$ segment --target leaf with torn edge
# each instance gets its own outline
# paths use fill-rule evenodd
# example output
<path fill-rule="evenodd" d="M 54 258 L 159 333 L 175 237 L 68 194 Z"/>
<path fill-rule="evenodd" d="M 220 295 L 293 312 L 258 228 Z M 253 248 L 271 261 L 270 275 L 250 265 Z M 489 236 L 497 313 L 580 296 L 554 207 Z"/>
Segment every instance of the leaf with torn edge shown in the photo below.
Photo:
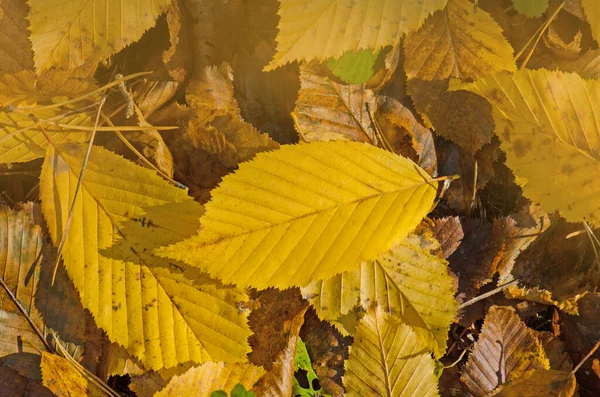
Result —
<path fill-rule="evenodd" d="M 250 333 L 244 315 L 238 312 L 237 302 L 247 299 L 243 292 L 234 288 L 221 286 L 198 271 L 171 264 L 150 254 L 154 247 L 171 244 L 195 233 L 203 208 L 186 195 L 185 191 L 170 185 L 151 171 L 136 165 L 102 148 L 93 146 L 80 191 L 76 199 L 72 221 L 63 251 L 64 264 L 79 293 L 84 307 L 91 311 L 98 325 L 107 332 L 110 340 L 123 346 L 148 368 L 157 369 L 188 361 L 202 362 L 212 360 L 244 361 L 248 350 L 247 339 Z M 54 243 L 61 242 L 82 164 L 85 145 L 66 144 L 55 147 L 50 145 L 42 169 L 40 188 L 43 212 Z"/>
<path fill-rule="evenodd" d="M 368 396 L 375 395 L 388 397 L 405 396 L 417 396 L 428 397 L 439 396 L 436 376 L 434 374 L 434 361 L 429 354 L 427 347 L 421 343 L 417 336 L 407 324 L 385 314 L 381 308 L 373 308 L 361 321 L 354 338 L 354 342 L 350 349 L 349 358 L 346 362 L 345 367 L 344 383 L 348 396 Z"/>
<path fill-rule="evenodd" d="M 201 222 L 202 227 L 198 235 L 171 246 L 159 249 L 157 253 L 161 256 L 179 260 L 201 268 L 226 283 L 263 288 L 269 286 L 285 288 L 295 285 L 305 285 L 314 280 L 325 279 L 359 265 L 363 260 L 372 260 L 380 253 L 390 248 L 411 232 L 430 209 L 436 194 L 437 184 L 421 169 L 410 160 L 366 144 L 344 141 L 335 141 L 283 146 L 279 151 L 258 154 L 251 162 L 242 163 L 236 173 L 225 177 L 219 187 L 212 192 L 213 199 L 206 207 L 207 211 Z"/>
<path fill-rule="evenodd" d="M 362 263 L 360 268 L 343 273 L 326 280 L 317 281 L 302 289 L 303 295 L 315 308 L 320 317 L 327 320 L 340 321 L 342 317 L 351 312 L 355 306 L 360 305 L 365 312 L 374 305 L 378 305 L 388 314 L 401 318 L 403 322 L 412 327 L 422 344 L 432 351 L 436 357 L 441 357 L 445 351 L 449 328 L 456 314 L 458 305 L 454 298 L 454 290 L 452 280 L 448 273 L 448 262 L 432 253 L 439 245 L 429 232 L 422 235 L 411 234 L 396 247 L 387 252 L 380 254 L 376 260 Z"/>

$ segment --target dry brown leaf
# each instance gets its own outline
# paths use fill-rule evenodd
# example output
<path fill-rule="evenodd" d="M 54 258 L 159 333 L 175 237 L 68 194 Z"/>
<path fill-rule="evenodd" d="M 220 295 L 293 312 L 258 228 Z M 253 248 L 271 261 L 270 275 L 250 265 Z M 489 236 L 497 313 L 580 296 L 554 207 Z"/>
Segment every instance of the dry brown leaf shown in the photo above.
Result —
<path fill-rule="evenodd" d="M 582 34 L 579 30 L 571 42 L 567 43 L 562 39 L 551 23 L 547 32 L 544 36 L 544 41 L 549 50 L 558 57 L 564 59 L 576 59 L 581 51 L 581 46 Z"/>
<path fill-rule="evenodd" d="M 512 308 L 494 306 L 487 313 L 481 333 L 470 355 L 462 374 L 461 379 L 471 392 L 478 396 L 488 395 L 501 385 L 519 379 L 528 371 L 536 369 L 549 369 L 549 362 L 540 343 L 531 333 L 525 325 L 514 312 Z"/>
<path fill-rule="evenodd" d="M 333 326 L 328 322 L 319 319 L 314 309 L 310 307 L 305 316 L 305 322 L 300 332 L 300 336 L 305 343 L 315 371 L 319 379 L 320 384 L 324 392 L 335 397 L 340 397 L 344 395 L 345 391 L 342 383 L 342 379 L 344 372 L 344 362 L 348 357 L 348 348 L 352 341 L 352 337 L 348 336 L 344 336 Z"/>
<path fill-rule="evenodd" d="M 431 229 L 435 238 L 440 244 L 443 258 L 447 259 L 454 253 L 461 243 L 464 237 L 464 233 L 462 227 L 459 216 L 449 217 L 433 219 L 434 225 Z"/>
<path fill-rule="evenodd" d="M 253 363 L 264 367 L 268 372 L 259 380 L 255 390 L 258 395 L 275 397 L 291 395 L 295 368 L 295 361 L 296 347 L 300 330 L 304 321 L 304 315 L 308 307 L 308 303 L 302 299 L 298 289 L 290 289 L 283 291 L 269 289 L 263 291 L 255 292 L 252 297 L 255 301 L 256 309 L 252 311 L 249 317 L 249 324 L 254 333 L 249 339 L 252 351 L 249 355 L 249 360 Z"/>
<path fill-rule="evenodd" d="M 569 355 L 574 363 L 578 364 L 600 338 L 600 293 L 590 293 L 583 297 L 578 303 L 579 311 L 579 315 L 571 315 L 560 312 L 560 326 L 561 338 L 565 341 Z M 588 395 L 594 395 L 600 386 L 600 374 L 596 374 L 592 368 L 594 359 L 600 359 L 600 354 L 597 350 L 594 355 L 584 362 L 582 366 L 577 373 L 577 379 L 580 386 Z"/>
<path fill-rule="evenodd" d="M 485 144 L 490 142 L 494 132 L 494 122 L 492 116 L 492 108 L 490 104 L 478 95 L 465 91 L 448 91 L 448 81 L 425 81 L 414 79 L 408 82 L 407 89 L 414 102 L 415 107 L 424 118 L 426 122 L 434 127 L 437 134 L 454 142 L 469 153 L 473 154 Z"/>
<path fill-rule="evenodd" d="M 16 354 L 11 354 L 0 358 L 0 396 L 39 397 L 53 397 L 56 395 L 42 385 L 42 376 L 40 366 L 41 356 L 30 353 L 20 353 Z"/>
<path fill-rule="evenodd" d="M 275 149 L 280 146 L 266 134 L 262 134 L 241 118 L 234 95 L 231 68 L 226 63 L 218 67 L 207 67 L 202 74 L 202 79 L 197 81 L 195 95 L 188 95 L 187 100 L 190 105 L 190 117 L 181 121 L 182 125 L 181 132 L 168 139 L 169 146 L 172 150 L 175 161 L 175 178 L 189 187 L 191 195 L 201 202 L 208 201 L 210 190 L 219 183 L 222 177 L 236 168 L 239 162 L 250 160 L 258 152 Z"/>
<path fill-rule="evenodd" d="M 570 233 L 580 231 L 582 226 L 578 224 L 572 224 L 560 219 L 555 219 L 545 232 L 532 242 L 526 250 L 522 252 L 514 265 L 511 273 L 514 278 L 519 279 L 519 286 L 512 286 L 507 289 L 507 296 L 530 300 L 547 304 L 555 304 L 564 311 L 573 314 L 577 314 L 577 302 L 587 291 L 592 290 L 598 285 L 600 277 L 596 263 L 596 259 L 588 237 L 585 232 L 570 238 L 566 238 Z"/>
<path fill-rule="evenodd" d="M 383 96 L 378 96 L 377 101 L 377 111 L 375 114 L 375 119 L 381 131 L 391 146 L 391 149 L 396 153 L 410 158 L 431 175 L 436 175 L 437 171 L 437 155 L 433 136 L 430 130 L 426 128 L 418 121 L 410 110 L 395 99 L 391 97 Z"/>
<path fill-rule="evenodd" d="M 310 141 L 330 140 L 333 133 L 339 138 L 375 144 L 379 143 L 369 111 L 374 112 L 377 108 L 377 103 L 373 91 L 366 88 L 364 84 L 348 85 L 340 84 L 319 75 L 313 70 L 307 67 L 302 67 L 300 73 L 301 87 L 294 111 L 298 132 L 303 140 Z"/>

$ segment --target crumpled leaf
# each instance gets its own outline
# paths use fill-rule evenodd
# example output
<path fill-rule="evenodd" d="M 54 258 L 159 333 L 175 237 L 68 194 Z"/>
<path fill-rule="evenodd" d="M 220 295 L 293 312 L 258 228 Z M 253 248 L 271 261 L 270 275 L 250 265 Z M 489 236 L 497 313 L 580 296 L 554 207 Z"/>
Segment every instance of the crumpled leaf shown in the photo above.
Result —
<path fill-rule="evenodd" d="M 346 388 L 346 396 L 368 396 L 374 394 L 387 397 L 404 396 L 438 396 L 437 381 L 434 371 L 434 361 L 430 356 L 426 346 L 422 344 L 417 336 L 410 327 L 397 319 L 389 316 L 379 308 L 373 308 L 361 321 L 354 338 L 354 342 L 350 349 L 350 354 L 345 366 L 344 384 Z"/>
<path fill-rule="evenodd" d="M 225 177 L 220 186 L 212 192 L 213 200 L 208 204 L 199 235 L 157 251 L 159 255 L 180 260 L 204 269 L 224 282 L 261 288 L 272 286 L 285 288 L 327 278 L 356 266 L 363 260 L 370 260 L 406 236 L 429 211 L 436 192 L 437 183 L 430 180 L 426 173 L 409 160 L 366 144 L 344 141 L 283 146 L 279 151 L 259 154 L 253 161 L 241 164 L 235 174 Z"/>
<path fill-rule="evenodd" d="M 315 282 L 302 289 L 303 296 L 310 301 L 322 319 L 340 322 L 348 314 L 359 315 L 352 310 L 358 304 L 365 312 L 374 306 L 378 306 L 392 316 L 401 318 L 403 322 L 411 326 L 423 345 L 434 352 L 435 357 L 441 357 L 445 351 L 449 328 L 456 314 L 458 304 L 454 299 L 453 281 L 448 273 L 447 261 L 431 253 L 440 246 L 432 237 L 430 233 L 425 232 L 420 235 L 411 234 L 396 247 L 385 253 L 379 255 L 376 260 L 362 263 L 360 268 L 343 273 L 326 280 Z"/>
<path fill-rule="evenodd" d="M 376 2 L 357 2 L 350 0 L 328 0 L 306 3 L 298 3 L 292 0 L 281 0 L 279 12 L 280 19 L 277 40 L 277 52 L 266 69 L 270 70 L 296 60 L 310 60 L 341 56 L 345 51 L 367 48 L 376 50 L 399 41 L 401 35 L 411 30 L 418 29 L 428 15 L 444 7 L 448 0 L 425 0 L 417 2 L 409 0 L 384 0 Z"/>
<path fill-rule="evenodd" d="M 442 253 L 442 258 L 447 259 L 452 255 L 460 245 L 464 237 L 464 233 L 458 216 L 448 217 L 433 219 L 434 225 L 431 229 L 435 239 L 439 242 Z"/>
<path fill-rule="evenodd" d="M 168 367 L 190 360 L 197 362 L 220 360 L 243 361 L 248 349 L 246 340 L 249 335 L 245 316 L 237 310 L 236 303 L 245 300 L 245 294 L 233 288 L 224 287 L 193 269 L 187 269 L 150 255 L 152 247 L 169 244 L 194 233 L 198 227 L 198 219 L 203 211 L 184 191 L 168 184 L 155 174 L 99 147 L 93 146 L 80 192 L 77 197 L 72 222 L 63 252 L 65 266 L 79 293 L 83 305 L 92 312 L 99 327 L 106 330 L 111 341 L 119 343 L 151 369 Z M 66 144 L 55 148 L 50 145 L 42 171 L 40 189 L 43 210 L 53 242 L 58 245 L 63 234 L 85 150 L 85 145 Z"/>
<path fill-rule="evenodd" d="M 192 368 L 183 374 L 174 376 L 166 387 L 155 394 L 154 397 L 209 397 L 214 390 L 225 390 L 229 391 L 239 383 L 248 389 L 252 388 L 255 383 L 265 372 L 263 368 L 247 363 L 236 363 L 208 362 L 196 367 Z"/>
<path fill-rule="evenodd" d="M 106 0 L 90 2 L 86 0 L 73 0 L 66 3 L 60 0 L 27 0 L 30 7 L 29 19 L 31 33 L 30 37 L 35 55 L 35 68 L 38 73 L 55 66 L 67 69 L 73 69 L 80 66 L 97 62 L 120 50 L 129 44 L 139 39 L 146 30 L 153 26 L 157 18 L 169 5 L 169 0 L 146 0 L 133 2 L 121 0 L 113 1 Z"/>
<path fill-rule="evenodd" d="M 506 164 L 515 174 L 525 196 L 542 205 L 548 212 L 559 211 L 569 221 L 587 221 L 591 223 L 600 222 L 600 215 L 597 194 L 599 180 L 592 177 L 600 165 L 597 152 L 600 141 L 600 128 L 593 115 L 598 112 L 597 108 L 600 82 L 593 80 L 584 80 L 579 75 L 539 70 L 520 70 L 514 74 L 500 73 L 461 87 L 484 97 L 492 103 L 494 119 L 496 124 L 495 130 L 501 141 L 501 146 L 507 157 Z"/>
<path fill-rule="evenodd" d="M 550 368 L 550 364 L 541 344 L 514 312 L 513 308 L 493 306 L 486 315 L 480 336 L 473 349 L 463 370 L 461 378 L 463 382 L 474 395 L 481 396 L 489 395 L 499 386 L 519 379 L 529 371 L 537 369 L 546 370 Z"/>
<path fill-rule="evenodd" d="M 516 70 L 512 47 L 502 34 L 502 29 L 488 13 L 482 10 L 474 11 L 473 3 L 467 0 L 449 0 L 445 9 L 438 11 L 428 18 L 420 29 L 407 35 L 404 41 L 405 68 L 408 80 L 417 79 L 422 81 L 437 80 L 443 80 L 452 77 L 459 78 L 463 80 L 474 80 L 502 70 L 512 71 Z"/>
<path fill-rule="evenodd" d="M 581 31 L 578 31 L 570 42 L 566 43 L 560 36 L 551 23 L 548 29 L 547 34 L 543 36 L 546 46 L 557 56 L 566 59 L 576 59 L 581 51 L 581 45 L 582 35 Z"/>

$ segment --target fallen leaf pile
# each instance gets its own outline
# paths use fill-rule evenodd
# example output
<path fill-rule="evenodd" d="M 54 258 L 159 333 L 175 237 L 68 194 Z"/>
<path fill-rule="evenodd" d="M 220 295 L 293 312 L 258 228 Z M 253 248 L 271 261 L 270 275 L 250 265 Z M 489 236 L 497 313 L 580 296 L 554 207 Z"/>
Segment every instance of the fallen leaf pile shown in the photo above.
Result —
<path fill-rule="evenodd" d="M 589 0 L 0 0 L 0 396 L 278 397 L 343 396 L 600 396 L 600 240 L 596 232 L 600 221 L 600 3 Z"/>

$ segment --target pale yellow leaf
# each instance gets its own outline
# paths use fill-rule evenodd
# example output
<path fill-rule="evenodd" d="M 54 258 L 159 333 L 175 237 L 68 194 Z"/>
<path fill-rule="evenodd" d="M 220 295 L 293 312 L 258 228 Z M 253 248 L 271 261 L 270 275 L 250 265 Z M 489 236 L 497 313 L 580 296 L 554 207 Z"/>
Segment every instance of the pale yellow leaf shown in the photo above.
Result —
<path fill-rule="evenodd" d="M 439 245 L 430 234 L 420 235 L 411 234 L 396 247 L 385 253 L 381 254 L 374 261 L 362 263 L 360 268 L 343 273 L 322 281 L 317 281 L 302 289 L 303 296 L 310 301 L 322 319 L 333 321 L 339 321 L 359 304 L 365 311 L 374 305 L 379 305 L 387 313 L 400 318 L 413 328 L 422 343 L 435 353 L 437 358 L 445 353 L 449 328 L 455 316 L 458 305 L 454 298 L 454 290 L 452 280 L 448 273 L 448 262 L 432 253 L 432 250 L 439 249 Z"/>
<path fill-rule="evenodd" d="M 93 64 L 122 49 L 129 44 L 141 38 L 144 32 L 153 26 L 157 18 L 170 4 L 170 0 L 101 0 L 97 1 L 81 0 L 27 0 L 30 7 L 29 19 L 31 33 L 30 37 L 33 47 L 36 72 L 55 67 L 71 69 L 87 64 Z"/>
<path fill-rule="evenodd" d="M 522 185 L 524 195 L 542 206 L 548 212 L 559 211 L 568 220 L 574 222 L 585 220 L 592 223 L 600 223 L 600 181 L 596 176 L 600 171 L 600 124 L 598 119 L 600 98 L 600 81 L 582 79 L 579 75 L 541 70 L 521 70 L 513 74 L 502 72 L 459 87 L 483 96 L 492 103 L 495 123 L 495 131 L 501 141 L 501 147 L 506 154 L 506 162 Z"/>
<path fill-rule="evenodd" d="M 470 354 L 467 362 L 462 373 L 461 379 L 474 395 L 481 396 L 489 395 L 499 386 L 509 382 L 517 380 L 529 371 L 537 369 L 550 369 L 550 363 L 539 340 L 531 333 L 512 308 L 493 306 L 487 313 L 479 338 Z"/>
<path fill-rule="evenodd" d="M 210 360 L 243 361 L 248 350 L 247 341 L 249 334 L 245 315 L 237 310 L 237 303 L 247 298 L 242 291 L 220 285 L 195 269 L 177 265 L 151 255 L 153 247 L 174 243 L 195 233 L 203 208 L 188 197 L 185 191 L 170 185 L 151 171 L 138 166 L 100 147 L 93 147 L 80 191 L 77 197 L 71 225 L 63 251 L 65 266 L 79 293 L 84 307 L 91 311 L 98 325 L 107 332 L 110 340 L 123 346 L 149 368 L 158 369 L 189 361 L 202 362 Z M 40 193 L 44 215 L 53 240 L 57 245 L 62 237 L 87 145 L 65 144 L 56 147 L 49 146 L 41 174 Z"/>
<path fill-rule="evenodd" d="M 183 374 L 173 377 L 165 388 L 154 394 L 154 397 L 209 397 L 211 393 L 216 390 L 225 390 L 228 394 L 236 384 L 242 384 L 248 391 L 265 372 L 263 368 L 246 363 L 236 363 L 208 362 L 200 366 L 192 368 Z"/>
<path fill-rule="evenodd" d="M 503 70 L 515 71 L 516 67 L 512 47 L 502 34 L 502 30 L 496 21 L 486 12 L 480 9 L 475 12 L 473 3 L 467 0 L 449 0 L 445 9 L 438 11 L 426 20 L 424 24 L 418 31 L 410 33 L 403 41 L 405 58 L 405 68 L 408 79 L 433 80 L 441 80 L 451 77 L 460 78 L 464 80 L 473 80 Z"/>
<path fill-rule="evenodd" d="M 427 348 L 419 339 L 411 327 L 395 318 L 385 314 L 381 308 L 374 308 L 361 321 L 354 338 L 354 343 L 350 348 L 349 357 L 345 364 L 345 374 L 343 378 L 347 396 L 383 396 L 387 397 L 406 396 L 415 396 L 428 397 L 438 396 L 437 379 L 434 373 L 434 361 L 431 357 Z"/>
<path fill-rule="evenodd" d="M 437 182 L 432 182 L 430 177 L 412 161 L 366 144 L 344 141 L 336 141 L 284 146 L 278 151 L 258 154 L 252 161 L 243 163 L 233 175 L 226 176 L 218 188 L 214 189 L 199 235 L 158 251 L 159 255 L 180 260 L 203 269 L 224 282 L 263 288 L 269 286 L 284 288 L 294 285 L 305 285 L 312 281 L 327 278 L 357 266 L 364 260 L 371 260 L 397 243 L 413 230 L 430 209 L 436 194 Z"/>
<path fill-rule="evenodd" d="M 376 49 L 396 43 L 404 33 L 419 28 L 427 16 L 445 6 L 448 0 L 384 0 L 366 1 L 344 0 L 314 0 L 306 2 L 300 2 L 293 0 L 280 0 L 277 52 L 266 70 L 275 68 L 296 60 L 324 59 L 331 57 L 337 58 L 347 51 L 365 48 Z"/>

